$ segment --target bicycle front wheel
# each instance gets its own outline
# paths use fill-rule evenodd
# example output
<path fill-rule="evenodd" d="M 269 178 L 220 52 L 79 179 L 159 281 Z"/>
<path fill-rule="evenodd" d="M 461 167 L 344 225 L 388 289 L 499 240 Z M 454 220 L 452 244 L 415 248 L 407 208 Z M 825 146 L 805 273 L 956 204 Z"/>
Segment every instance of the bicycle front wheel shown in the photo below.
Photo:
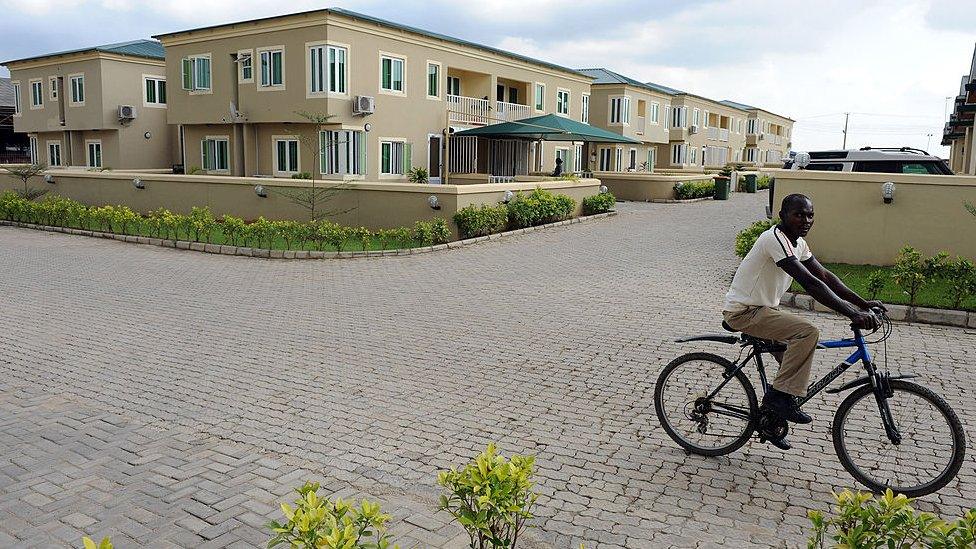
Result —
<path fill-rule="evenodd" d="M 947 485 L 958 473 L 965 456 L 965 436 L 962 425 L 954 411 L 941 397 L 925 387 L 903 380 L 890 380 L 893 396 L 886 400 L 891 419 L 901 438 L 897 445 L 890 440 L 879 412 L 885 409 L 879 403 L 871 386 L 863 386 L 856 390 L 843 401 L 835 414 L 832 430 L 835 450 L 844 468 L 858 481 L 875 493 L 881 493 L 888 489 L 913 498 L 933 493 Z"/>
<path fill-rule="evenodd" d="M 662 426 L 670 437 L 689 452 L 709 456 L 723 455 L 735 451 L 746 443 L 754 432 L 757 403 L 755 392 L 750 382 L 741 370 L 730 376 L 734 368 L 733 364 L 723 357 L 707 353 L 690 353 L 679 357 L 667 365 L 659 376 L 655 389 L 655 409 Z"/>

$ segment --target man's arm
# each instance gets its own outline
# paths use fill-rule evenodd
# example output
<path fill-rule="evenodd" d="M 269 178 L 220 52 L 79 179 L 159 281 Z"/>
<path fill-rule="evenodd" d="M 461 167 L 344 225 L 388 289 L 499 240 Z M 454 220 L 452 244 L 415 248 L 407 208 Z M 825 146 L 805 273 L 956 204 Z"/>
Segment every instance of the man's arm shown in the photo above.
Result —
<path fill-rule="evenodd" d="M 811 258 L 802 263 L 794 257 L 787 257 L 776 264 L 791 276 L 815 299 L 822 304 L 847 317 L 859 328 L 870 329 L 877 327 L 877 321 L 873 314 L 858 309 L 860 304 L 855 305 L 839 296 L 823 279 L 817 277 L 805 266 L 807 262 L 817 260 Z M 860 302 L 866 302 L 845 286 L 838 280 L 839 285 Z M 821 265 L 820 270 L 828 272 Z"/>
<path fill-rule="evenodd" d="M 843 299 L 849 302 L 862 310 L 867 310 L 873 307 L 877 307 L 884 308 L 880 301 L 869 301 L 864 299 L 859 295 L 844 284 L 842 280 L 819 263 L 814 255 L 802 263 L 812 275 L 822 281 L 836 294 Z"/>

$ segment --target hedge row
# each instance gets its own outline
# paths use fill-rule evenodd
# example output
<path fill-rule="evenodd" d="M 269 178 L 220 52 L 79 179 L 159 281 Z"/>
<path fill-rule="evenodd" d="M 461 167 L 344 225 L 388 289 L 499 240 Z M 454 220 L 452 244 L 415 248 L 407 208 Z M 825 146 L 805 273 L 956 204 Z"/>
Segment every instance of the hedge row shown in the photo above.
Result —
<path fill-rule="evenodd" d="M 696 181 L 676 183 L 674 187 L 675 197 L 680 200 L 713 197 L 715 193 L 715 185 L 714 180 L 709 180 L 705 181 Z"/>
<path fill-rule="evenodd" d="M 555 194 L 542 188 L 538 188 L 526 195 L 519 192 L 507 204 L 474 206 L 468 206 L 459 210 L 454 217 L 461 238 L 472 238 L 505 231 L 550 223 L 571 218 L 577 203 L 569 196 Z M 590 197 L 583 202 L 584 211 L 590 210 L 589 214 L 609 211 L 608 200 L 611 208 L 614 201 L 612 194 L 605 193 L 609 198 Z"/>

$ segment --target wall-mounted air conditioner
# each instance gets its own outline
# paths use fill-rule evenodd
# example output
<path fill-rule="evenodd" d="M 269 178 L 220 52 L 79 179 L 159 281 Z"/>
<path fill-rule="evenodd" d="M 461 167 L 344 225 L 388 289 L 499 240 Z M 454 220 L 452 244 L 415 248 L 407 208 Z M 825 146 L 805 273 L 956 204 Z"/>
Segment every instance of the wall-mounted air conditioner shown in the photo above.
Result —
<path fill-rule="evenodd" d="M 120 119 L 125 120 L 130 120 L 136 118 L 136 111 L 134 106 L 128 105 L 120 105 L 118 109 L 118 115 Z"/>
<path fill-rule="evenodd" d="M 364 115 L 373 114 L 375 111 L 375 97 L 371 96 L 355 96 L 353 104 L 353 114 L 358 115 Z"/>
<path fill-rule="evenodd" d="M 699 131 L 699 126 L 697 125 L 690 125 L 689 128 L 689 133 L 692 134 L 697 134 Z"/>

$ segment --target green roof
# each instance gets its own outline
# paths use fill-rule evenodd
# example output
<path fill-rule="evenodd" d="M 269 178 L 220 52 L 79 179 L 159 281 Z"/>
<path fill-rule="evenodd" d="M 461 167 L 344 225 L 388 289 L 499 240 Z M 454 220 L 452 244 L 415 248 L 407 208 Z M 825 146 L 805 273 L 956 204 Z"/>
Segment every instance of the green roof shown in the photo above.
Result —
<path fill-rule="evenodd" d="M 101 52 L 110 53 L 127 56 L 131 56 L 162 60 L 165 56 L 162 44 L 155 40 L 141 39 L 131 41 L 88 47 L 45 54 L 14 60 L 3 62 L 5 64 L 27 61 L 78 53 L 97 52 Z"/>
<path fill-rule="evenodd" d="M 442 34 L 382 19 L 340 8 L 327 8 L 293 13 L 196 28 L 155 35 L 152 38 L 163 38 L 188 33 L 237 25 L 261 22 L 288 17 L 299 16 L 323 13 L 341 15 L 354 19 L 420 35 L 484 51 L 578 75 L 586 76 L 585 74 L 570 68 L 481 44 Z"/>
<path fill-rule="evenodd" d="M 759 108 L 748 105 L 736 102 L 729 100 L 723 100 L 718 103 L 724 104 L 728 106 L 742 110 L 759 110 Z"/>
<path fill-rule="evenodd" d="M 581 73 L 589 75 L 595 79 L 591 84 L 624 84 L 639 88 L 669 95 L 676 95 L 684 92 L 676 89 L 650 82 L 644 83 L 620 74 L 605 68 L 591 68 L 587 69 L 578 69 Z"/>
<path fill-rule="evenodd" d="M 489 138 L 521 138 L 535 140 L 560 141 L 574 141 L 641 144 L 640 142 L 609 131 L 564 117 L 553 114 L 528 118 L 513 122 L 505 122 L 461 131 L 453 134 L 459 136 L 477 136 Z"/>

